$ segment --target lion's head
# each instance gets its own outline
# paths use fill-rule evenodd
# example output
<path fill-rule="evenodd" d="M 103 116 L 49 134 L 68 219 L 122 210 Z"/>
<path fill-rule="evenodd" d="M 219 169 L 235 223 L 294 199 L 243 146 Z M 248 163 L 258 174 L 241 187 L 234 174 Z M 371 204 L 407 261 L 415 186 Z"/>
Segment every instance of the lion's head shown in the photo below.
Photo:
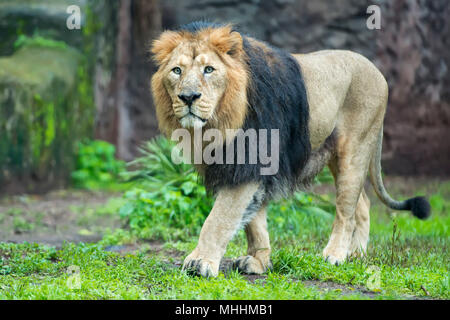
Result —
<path fill-rule="evenodd" d="M 241 127 L 245 118 L 247 107 L 247 69 L 244 59 L 243 40 L 239 32 L 234 32 L 230 26 L 210 27 L 196 30 L 194 25 L 191 30 L 169 31 L 164 32 L 159 38 L 153 42 L 152 52 L 159 68 L 152 78 L 152 88 L 159 125 L 164 134 L 169 134 L 178 127 L 195 128 L 207 127 L 221 129 L 236 129 Z"/>

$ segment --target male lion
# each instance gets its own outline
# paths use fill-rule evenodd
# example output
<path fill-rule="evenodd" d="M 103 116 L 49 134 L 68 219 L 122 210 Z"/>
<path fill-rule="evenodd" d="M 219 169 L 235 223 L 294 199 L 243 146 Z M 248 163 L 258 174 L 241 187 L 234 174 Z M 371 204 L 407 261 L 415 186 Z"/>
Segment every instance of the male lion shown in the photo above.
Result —
<path fill-rule="evenodd" d="M 239 228 L 244 225 L 248 241 L 248 255 L 237 259 L 234 264 L 241 272 L 259 274 L 264 273 L 270 266 L 270 246 L 265 207 L 270 200 L 277 196 L 285 196 L 308 183 L 327 164 L 334 177 L 336 188 L 336 214 L 330 239 L 323 252 L 324 259 L 336 265 L 345 261 L 348 256 L 365 254 L 369 236 L 369 200 L 364 191 L 363 185 L 369 170 L 372 184 L 379 198 L 389 207 L 396 210 L 411 210 L 416 217 L 423 219 L 430 215 L 430 206 L 424 198 L 419 197 L 403 201 L 395 201 L 388 194 L 383 185 L 380 162 L 384 119 L 388 96 L 388 86 L 383 76 L 372 63 L 362 56 L 350 51 L 330 50 L 304 54 L 290 54 L 240 33 L 228 25 L 194 22 L 175 31 L 165 31 L 153 44 L 152 51 L 159 68 L 152 78 L 152 89 L 160 130 L 168 136 L 177 128 L 186 128 L 190 130 L 215 128 L 223 132 L 227 129 L 279 129 L 279 171 L 274 175 L 260 175 L 261 164 L 201 164 L 197 166 L 208 188 L 217 194 L 214 206 L 202 228 L 197 248 L 185 258 L 183 269 L 190 269 L 203 276 L 217 276 L 220 262 L 228 243 Z M 222 145 L 234 142 L 232 138 Z"/>

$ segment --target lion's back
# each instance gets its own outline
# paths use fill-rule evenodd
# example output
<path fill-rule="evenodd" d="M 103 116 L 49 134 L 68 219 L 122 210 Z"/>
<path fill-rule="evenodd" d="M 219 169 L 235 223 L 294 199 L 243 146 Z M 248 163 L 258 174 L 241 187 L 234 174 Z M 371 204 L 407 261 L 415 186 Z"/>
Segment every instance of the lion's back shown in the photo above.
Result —
<path fill-rule="evenodd" d="M 373 91 L 384 92 L 387 88 L 387 84 L 386 80 L 374 63 L 361 54 L 347 50 L 322 50 L 305 54 L 292 54 L 301 66 L 303 71 L 308 79 L 313 81 L 318 78 L 322 81 L 326 80 L 330 86 L 343 88 L 346 86 L 357 85 L 361 88 L 365 88 Z"/>
<path fill-rule="evenodd" d="M 315 147 L 321 144 L 331 133 L 337 125 L 338 114 L 344 110 L 348 110 L 352 113 L 362 112 L 367 113 L 376 112 L 387 98 L 388 88 L 386 80 L 374 64 L 362 55 L 355 52 L 344 50 L 324 50 L 305 54 L 292 54 L 300 64 L 308 96 L 310 111 L 310 122 L 311 144 Z"/>

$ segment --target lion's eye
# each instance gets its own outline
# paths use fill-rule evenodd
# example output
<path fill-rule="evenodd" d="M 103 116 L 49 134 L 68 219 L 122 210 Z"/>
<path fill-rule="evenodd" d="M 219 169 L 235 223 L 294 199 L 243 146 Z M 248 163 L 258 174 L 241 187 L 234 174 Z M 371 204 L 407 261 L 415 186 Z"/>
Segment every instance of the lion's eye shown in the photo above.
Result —
<path fill-rule="evenodd" d="M 173 72 L 178 75 L 180 75 L 182 71 L 181 72 L 181 68 L 177 67 L 176 67 L 172 69 L 172 73 Z"/>
<path fill-rule="evenodd" d="M 211 66 L 206 66 L 204 70 L 204 73 L 207 74 L 212 73 L 215 69 Z"/>

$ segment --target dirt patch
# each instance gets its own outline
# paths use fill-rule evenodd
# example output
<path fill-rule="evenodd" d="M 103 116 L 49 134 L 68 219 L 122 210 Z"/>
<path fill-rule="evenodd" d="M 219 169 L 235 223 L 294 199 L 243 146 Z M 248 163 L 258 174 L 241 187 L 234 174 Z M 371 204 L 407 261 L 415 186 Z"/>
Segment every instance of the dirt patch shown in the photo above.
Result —
<path fill-rule="evenodd" d="M 105 250 L 111 252 L 115 252 L 121 255 L 134 254 L 139 252 L 143 252 L 148 255 L 152 256 L 156 256 L 164 263 L 168 265 L 173 268 L 181 269 L 182 265 L 182 260 L 186 253 L 172 248 L 164 248 L 164 242 L 158 241 L 144 241 L 138 243 L 122 245 L 114 245 L 105 247 Z"/>
<path fill-rule="evenodd" d="M 37 243 L 54 247 L 60 249 L 64 242 L 79 243 L 81 242 L 86 243 L 91 243 L 98 242 L 102 237 L 101 235 L 85 236 L 74 234 L 68 234 L 50 235 L 44 234 L 27 236 L 23 234 L 18 235 L 14 235 L 10 236 L 6 239 L 0 238 L 0 242 L 22 243 L 26 242 L 31 243 Z"/>
<path fill-rule="evenodd" d="M 54 192 L 44 195 L 29 195 L 4 198 L 0 200 L 0 242 L 12 242 L 16 243 L 33 242 L 60 247 L 64 241 L 71 242 L 96 242 L 101 239 L 103 232 L 106 228 L 114 229 L 121 225 L 117 214 L 118 206 L 110 203 L 111 199 L 119 198 L 117 194 L 98 192 L 89 192 L 68 190 Z"/>
<path fill-rule="evenodd" d="M 375 298 L 379 293 L 374 292 L 370 291 L 365 288 L 360 286 L 346 285 L 341 284 L 329 281 L 309 280 L 305 280 L 301 282 L 307 287 L 314 287 L 322 291 L 339 291 L 343 295 L 361 294 L 362 295 L 371 298 Z"/>

